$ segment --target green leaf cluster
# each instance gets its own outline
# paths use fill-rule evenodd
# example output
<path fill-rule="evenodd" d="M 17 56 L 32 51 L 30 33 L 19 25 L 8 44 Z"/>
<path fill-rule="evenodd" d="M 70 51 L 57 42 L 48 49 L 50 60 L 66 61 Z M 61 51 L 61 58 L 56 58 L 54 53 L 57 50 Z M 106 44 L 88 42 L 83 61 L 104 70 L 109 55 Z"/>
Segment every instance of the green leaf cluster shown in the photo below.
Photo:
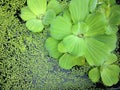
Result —
<path fill-rule="evenodd" d="M 49 35 L 50 35 L 46 41 L 45 45 L 47 50 L 48 50 L 50 56 L 59 60 L 59 64 L 62 68 L 66 69 L 70 69 L 74 66 L 77 65 L 81 65 L 88 64 L 92 67 L 95 67 L 89 71 L 89 75 L 90 79 L 94 82 L 97 82 L 101 79 L 105 85 L 110 86 L 117 83 L 119 80 L 120 67 L 117 65 L 113 63 L 117 61 L 117 59 L 116 55 L 112 52 L 114 51 L 116 47 L 117 37 L 118 25 L 120 25 L 120 6 L 116 5 L 114 1 L 112 0 L 71 0 L 69 4 L 66 4 L 66 8 L 64 8 L 64 5 L 60 4 L 55 0 L 50 0 L 47 5 L 47 1 L 43 0 L 28 0 L 28 6 L 23 8 L 21 11 L 21 17 L 28 22 L 25 23 L 29 30 L 36 32 L 43 30 L 44 26 L 50 24 L 49 31 Z"/>
<path fill-rule="evenodd" d="M 27 6 L 22 8 L 21 11 L 21 18 L 26 21 L 26 26 L 30 31 L 35 32 L 41 32 L 44 28 L 44 26 L 49 25 L 51 22 L 56 16 L 63 8 L 62 6 L 64 5 L 60 5 L 58 1 L 54 0 L 50 0 L 49 2 L 46 0 L 27 0 Z"/>

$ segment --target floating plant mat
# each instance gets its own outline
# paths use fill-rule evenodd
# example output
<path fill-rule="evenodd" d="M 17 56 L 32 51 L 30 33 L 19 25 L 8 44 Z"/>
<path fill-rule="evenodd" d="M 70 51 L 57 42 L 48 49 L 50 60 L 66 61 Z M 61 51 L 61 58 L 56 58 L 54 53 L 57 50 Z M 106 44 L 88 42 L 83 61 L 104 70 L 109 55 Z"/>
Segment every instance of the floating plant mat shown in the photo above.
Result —
<path fill-rule="evenodd" d="M 58 66 L 58 61 L 51 58 L 46 50 L 44 45 L 45 41 L 47 38 L 47 29 L 45 29 L 40 33 L 34 33 L 30 31 L 26 28 L 25 23 L 20 17 L 20 9 L 25 6 L 26 6 L 26 0 L 1 0 L 0 3 L 0 90 L 55 90 L 59 89 L 66 90 L 72 89 L 71 90 L 75 89 L 86 90 L 94 89 L 97 87 L 89 79 L 86 73 L 90 68 L 89 66 L 85 65 L 86 66 L 76 67 L 71 68 L 73 69 L 68 70 L 62 69 L 62 68 Z M 119 88 L 119 86 L 114 86 L 116 87 L 115 88 Z M 114 87 L 110 87 L 112 90 Z M 104 87 L 104 88 L 108 88 L 109 87 Z"/>

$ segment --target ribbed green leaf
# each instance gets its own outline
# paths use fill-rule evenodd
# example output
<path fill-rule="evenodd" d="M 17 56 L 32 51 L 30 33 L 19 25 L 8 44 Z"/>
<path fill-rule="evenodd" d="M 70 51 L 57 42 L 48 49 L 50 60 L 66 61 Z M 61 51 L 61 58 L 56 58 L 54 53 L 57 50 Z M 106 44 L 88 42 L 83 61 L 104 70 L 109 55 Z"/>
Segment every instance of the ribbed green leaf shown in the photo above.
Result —
<path fill-rule="evenodd" d="M 69 11 L 70 10 L 66 9 L 63 14 L 63 17 L 67 19 L 69 19 L 67 20 L 71 22 L 72 20 L 71 21 L 71 16 Z"/>
<path fill-rule="evenodd" d="M 58 51 L 58 43 L 60 42 L 52 38 L 48 38 L 46 41 L 45 45 L 47 50 L 48 50 L 50 56 L 54 58 L 58 58 L 63 54 Z"/>
<path fill-rule="evenodd" d="M 47 11 L 43 19 L 43 23 L 44 25 L 48 25 L 52 23 L 50 22 L 54 21 L 52 20 L 55 19 L 56 15 L 54 11 L 52 10 L 47 10 Z"/>
<path fill-rule="evenodd" d="M 66 69 L 70 69 L 74 66 L 77 65 L 81 65 L 85 64 L 85 58 L 81 57 L 79 57 L 79 58 L 66 53 L 66 54 L 63 55 L 59 60 L 59 64 L 62 68 Z"/>
<path fill-rule="evenodd" d="M 105 34 L 103 35 L 102 35 L 94 37 L 95 39 L 99 41 L 104 43 L 105 44 L 106 44 L 110 51 L 113 51 L 116 47 L 117 38 L 116 34 L 107 35 Z"/>
<path fill-rule="evenodd" d="M 94 11 L 97 5 L 98 0 L 90 0 L 89 5 L 89 11 L 92 12 Z"/>
<path fill-rule="evenodd" d="M 87 23 L 81 22 L 78 23 L 74 25 L 73 25 L 72 29 L 72 33 L 75 35 L 81 36 L 80 35 L 82 36 L 80 37 L 85 37 L 86 33 L 88 30 L 89 29 L 87 25 L 85 24 Z"/>
<path fill-rule="evenodd" d="M 27 0 L 27 2 L 28 6 L 33 13 L 37 16 L 39 17 L 40 15 L 44 15 L 45 14 L 47 1 L 45 0 Z"/>
<path fill-rule="evenodd" d="M 104 64 L 104 65 L 108 65 L 113 64 L 116 60 L 117 62 L 117 56 L 114 54 L 110 54 Z"/>
<path fill-rule="evenodd" d="M 105 15 L 103 15 L 100 13 L 96 13 L 92 14 L 88 15 L 88 16 L 85 21 L 89 28 L 88 32 L 86 33 L 88 37 L 89 36 L 93 36 L 97 35 L 104 34 L 106 29 L 106 23 L 107 25 L 106 20 L 104 16 Z"/>
<path fill-rule="evenodd" d="M 30 31 L 35 32 L 41 32 L 42 31 L 44 27 L 41 20 L 35 19 L 30 19 L 32 20 L 28 20 L 26 23 L 26 26 Z"/>
<path fill-rule="evenodd" d="M 115 33 L 116 34 L 118 30 L 119 30 L 117 25 L 111 25 L 109 24 L 107 28 L 105 33 L 108 35 L 114 34 Z"/>
<path fill-rule="evenodd" d="M 95 82 L 94 83 L 99 81 L 100 77 L 100 72 L 98 68 L 94 68 L 90 70 L 88 76 L 89 74 L 89 78 L 93 81 L 91 82 Z"/>
<path fill-rule="evenodd" d="M 115 84 L 119 81 L 119 76 L 120 70 L 119 66 L 115 65 L 109 65 L 109 66 L 102 68 L 101 72 L 101 76 L 103 83 L 107 86 L 111 86 Z"/>
<path fill-rule="evenodd" d="M 118 5 L 113 5 L 115 6 L 111 7 L 111 12 L 109 18 L 109 22 L 111 26 L 111 24 L 114 25 L 120 25 L 120 6 Z"/>
<path fill-rule="evenodd" d="M 89 4 L 89 0 L 71 0 L 69 8 L 71 15 L 72 19 L 74 23 L 84 20 L 86 16 L 87 16 L 89 12 L 88 8 Z"/>
<path fill-rule="evenodd" d="M 21 15 L 20 15 L 22 19 L 26 21 L 32 19 L 36 18 L 35 14 L 26 6 L 27 7 L 23 7 L 21 10 Z"/>
<path fill-rule="evenodd" d="M 66 50 L 66 49 L 63 44 L 62 41 L 58 44 L 58 51 L 62 53 L 68 52 Z"/>
<path fill-rule="evenodd" d="M 85 46 L 84 39 L 83 38 L 79 38 L 79 37 L 72 35 L 71 35 L 67 36 L 67 37 L 63 39 L 63 44 L 67 51 L 68 52 L 73 55 L 80 56 L 84 55 L 84 51 L 85 47 L 83 46 Z"/>
<path fill-rule="evenodd" d="M 53 9 L 56 13 L 56 14 L 60 13 L 63 9 L 63 6 L 56 0 L 50 0 L 50 2 L 48 4 L 47 9 Z"/>
<path fill-rule="evenodd" d="M 108 46 L 107 46 L 103 43 L 99 41 L 95 40 L 97 39 L 91 38 L 86 38 L 85 41 L 86 48 L 85 51 L 85 55 L 86 59 L 89 64 L 89 65 L 94 66 L 92 65 L 98 66 L 102 65 L 107 57 L 109 52 Z"/>
<path fill-rule="evenodd" d="M 50 32 L 50 33 L 52 37 L 58 40 L 60 40 L 67 36 L 68 35 L 72 34 L 71 33 L 71 28 L 72 24 L 71 23 L 67 18 L 63 18 L 62 16 L 58 16 L 55 20 L 54 19 L 51 25 Z"/>

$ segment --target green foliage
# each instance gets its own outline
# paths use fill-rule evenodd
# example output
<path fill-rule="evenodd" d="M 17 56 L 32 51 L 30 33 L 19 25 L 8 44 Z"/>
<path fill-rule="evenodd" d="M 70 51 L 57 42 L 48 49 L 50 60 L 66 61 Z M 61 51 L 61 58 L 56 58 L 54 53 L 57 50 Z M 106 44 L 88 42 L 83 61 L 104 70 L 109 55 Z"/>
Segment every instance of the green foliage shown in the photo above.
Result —
<path fill-rule="evenodd" d="M 55 47 L 56 51 L 58 51 L 62 53 L 58 58 L 59 60 L 59 64 L 62 68 L 67 69 L 69 69 L 76 65 L 84 65 L 81 62 L 83 58 L 82 59 L 79 57 L 84 57 L 86 60 L 86 64 L 87 62 L 90 66 L 94 66 L 97 67 L 90 70 L 89 76 L 93 82 L 98 82 L 101 74 L 102 82 L 107 86 L 111 86 L 119 81 L 118 76 L 119 78 L 119 68 L 116 64 L 114 69 L 116 74 L 115 79 L 115 81 L 111 80 L 111 82 L 107 79 L 106 79 L 104 71 L 108 72 L 108 77 L 111 78 L 112 74 L 113 73 L 109 73 L 109 70 L 105 68 L 101 71 L 102 70 L 97 68 L 100 67 L 105 67 L 108 65 L 104 64 L 108 59 L 112 60 L 110 62 L 114 61 L 115 58 L 111 59 L 110 55 L 112 54 L 116 47 L 117 37 L 116 32 L 117 34 L 118 29 L 118 25 L 120 25 L 120 19 L 119 21 L 120 13 L 120 6 L 117 6 L 114 1 L 96 0 L 87 0 L 83 1 L 79 0 L 71 0 L 66 10 L 62 12 L 64 14 L 58 16 L 54 19 L 50 25 L 50 36 L 61 44 L 51 45 L 52 42 L 50 42 L 45 45 L 50 47 L 49 48 L 51 48 Z M 49 50 L 47 46 L 47 49 L 49 53 L 53 52 L 52 49 Z M 93 74 L 97 73 L 97 75 L 96 76 Z M 111 66 L 109 67 L 113 67 L 115 66 Z"/>
<path fill-rule="evenodd" d="M 22 8 L 21 11 L 21 18 L 26 21 L 26 26 L 30 31 L 35 32 L 41 32 L 44 28 L 45 25 L 49 25 L 56 16 L 56 14 L 59 14 L 63 9 L 62 5 L 59 4 L 56 0 L 52 0 L 48 2 L 47 0 L 27 0 L 27 4 L 28 6 Z"/>
<path fill-rule="evenodd" d="M 0 82 L 2 85 L 2 89 L 5 90 L 13 89 L 14 90 L 18 89 L 19 90 L 23 89 L 27 90 L 52 89 L 87 89 L 94 85 L 86 78 L 82 78 L 85 73 L 92 67 L 92 68 L 89 72 L 89 77 L 93 82 L 97 82 L 101 79 L 104 85 L 109 86 L 116 84 L 119 80 L 119 76 L 120 70 L 118 62 L 120 61 L 120 59 L 116 57 L 113 53 L 116 47 L 117 37 L 118 25 L 120 25 L 120 6 L 116 5 L 113 0 L 62 0 L 64 1 L 58 0 L 27 0 L 27 6 L 24 5 L 26 1 L 20 0 L 21 1 L 15 0 L 1 0 L 0 3 L 1 7 L 0 12 L 0 30 L 1 28 L 0 35 L 1 35 L 0 42 L 0 46 L 3 48 L 0 48 L 0 69 L 2 73 L 0 77 Z M 18 12 L 21 7 L 21 17 L 26 23 L 27 28 L 33 32 L 28 32 L 23 23 L 22 25 L 17 18 L 16 13 L 18 14 Z M 82 66 L 79 70 L 75 70 L 70 68 L 76 65 Z M 47 52 L 44 48 L 44 42 L 49 54 L 52 57 L 49 57 Z M 59 60 L 59 61 L 52 61 L 53 57 Z M 43 33 L 31 33 L 34 32 L 40 32 L 44 29 Z M 49 32 L 50 37 L 47 39 L 48 35 L 46 34 Z M 58 63 L 63 69 L 58 67 Z M 63 70 L 65 69 L 71 69 L 69 70 Z"/>
<path fill-rule="evenodd" d="M 94 82 L 98 82 L 100 78 L 100 76 L 103 82 L 106 86 L 112 86 L 112 85 L 117 83 L 119 81 L 119 77 L 120 69 L 118 65 L 113 64 L 116 60 L 117 62 L 117 56 L 113 54 L 110 54 L 106 61 L 104 63 L 100 68 L 96 67 L 92 69 L 89 71 L 89 75 L 90 79 Z"/>
<path fill-rule="evenodd" d="M 91 87 L 95 87 L 91 81 L 88 78 L 84 77 L 84 73 L 88 71 L 90 67 L 88 66 L 81 67 L 78 69 L 74 68 L 70 70 L 65 70 L 61 68 L 58 66 L 58 62 L 54 60 L 48 56 L 48 52 L 44 49 L 44 43 L 47 38 L 47 29 L 46 29 L 41 33 L 33 33 L 27 30 L 27 29 L 24 22 L 19 18 L 19 12 L 22 7 L 24 7 L 26 0 L 1 0 L 0 3 L 0 90 L 46 90 L 71 89 L 81 89 L 81 90 L 90 88 Z"/>

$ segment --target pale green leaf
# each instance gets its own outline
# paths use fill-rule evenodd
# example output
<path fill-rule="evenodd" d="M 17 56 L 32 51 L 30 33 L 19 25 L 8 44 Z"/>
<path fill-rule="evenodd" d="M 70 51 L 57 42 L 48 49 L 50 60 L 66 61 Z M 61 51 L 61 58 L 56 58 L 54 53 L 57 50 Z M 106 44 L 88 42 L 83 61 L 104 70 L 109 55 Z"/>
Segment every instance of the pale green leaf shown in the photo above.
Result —
<path fill-rule="evenodd" d="M 27 7 L 23 7 L 21 10 L 21 15 L 20 15 L 22 19 L 26 21 L 32 19 L 36 18 L 35 14 L 26 6 Z"/>
<path fill-rule="evenodd" d="M 45 14 L 47 1 L 45 0 L 27 0 L 27 2 L 28 6 L 33 13 L 37 16 L 40 17 L 40 16 Z"/>
<path fill-rule="evenodd" d="M 73 22 L 76 23 L 85 19 L 85 18 L 88 14 L 89 12 L 88 8 L 89 4 L 89 0 L 71 0 L 69 8 Z"/>
<path fill-rule="evenodd" d="M 48 51 L 50 56 L 54 58 L 58 58 L 63 54 L 58 51 L 58 43 L 60 42 L 52 38 L 48 38 L 45 43 L 45 46 Z"/>
<path fill-rule="evenodd" d="M 109 16 L 109 21 L 110 25 L 120 25 L 120 6 L 119 5 L 115 5 L 111 7 L 111 12 Z"/>
<path fill-rule="evenodd" d="M 114 54 L 110 54 L 104 64 L 104 65 L 108 65 L 112 64 L 117 61 L 117 56 Z"/>
<path fill-rule="evenodd" d="M 55 19 L 56 15 L 54 11 L 52 10 L 47 10 L 47 11 L 43 19 L 43 23 L 44 25 L 48 25 L 52 23 L 50 22 L 54 21 L 52 20 Z"/>
<path fill-rule="evenodd" d="M 84 55 L 84 51 L 85 47 L 83 46 L 85 46 L 84 39 L 74 35 L 70 35 L 66 37 L 63 39 L 63 44 L 67 51 L 68 52 L 73 55 L 78 56 L 83 56 Z"/>
<path fill-rule="evenodd" d="M 58 44 L 58 51 L 62 53 L 68 52 L 66 50 L 66 49 L 63 44 L 62 41 Z"/>
<path fill-rule="evenodd" d="M 88 16 L 85 21 L 89 28 L 88 32 L 85 34 L 88 36 L 93 36 L 97 35 L 104 34 L 106 29 L 106 23 L 107 25 L 106 20 L 104 16 L 105 15 L 103 15 L 100 13 L 95 13 L 93 14 L 88 15 Z"/>
<path fill-rule="evenodd" d="M 35 32 L 41 32 L 42 31 L 44 27 L 41 20 L 35 19 L 30 19 L 32 20 L 28 20 L 26 23 L 26 26 L 30 31 Z"/>
<path fill-rule="evenodd" d="M 96 9 L 97 4 L 98 0 L 90 0 L 89 5 L 89 11 L 92 12 Z"/>
<path fill-rule="evenodd" d="M 102 65 L 107 57 L 109 52 L 108 46 L 107 46 L 103 43 L 93 38 L 86 38 L 85 41 L 86 48 L 85 51 L 85 56 L 87 61 L 89 65 L 94 66 L 92 65 L 98 66 Z"/>
<path fill-rule="evenodd" d="M 88 30 L 88 26 L 85 24 L 87 23 L 81 22 L 78 23 L 72 26 L 72 33 L 75 35 L 79 36 L 82 35 L 80 36 L 85 37 L 85 35 Z"/>
<path fill-rule="evenodd" d="M 50 2 L 48 4 L 47 9 L 50 10 L 48 9 L 52 9 L 57 13 L 55 14 L 59 14 L 63 9 L 63 6 L 56 0 L 50 0 Z"/>
<path fill-rule="evenodd" d="M 114 34 L 116 34 L 118 30 L 119 30 L 117 25 L 111 25 L 109 24 L 107 28 L 105 33 L 109 35 L 116 33 Z"/>
<path fill-rule="evenodd" d="M 94 68 L 90 70 L 88 76 L 89 74 L 89 78 L 93 81 L 91 82 L 95 82 L 94 83 L 99 81 L 100 77 L 100 72 L 98 68 Z"/>
<path fill-rule="evenodd" d="M 119 81 L 119 76 L 120 70 L 119 66 L 115 65 L 108 65 L 110 66 L 102 67 L 101 72 L 101 76 L 103 83 L 107 86 L 111 86 L 115 84 Z"/>
<path fill-rule="evenodd" d="M 63 55 L 59 60 L 59 64 L 62 68 L 66 69 L 70 69 L 74 66 L 77 65 L 81 65 L 85 64 L 85 59 L 82 57 L 76 57 L 66 53 L 66 54 Z"/>
<path fill-rule="evenodd" d="M 116 34 L 112 34 L 110 35 L 102 34 L 104 35 L 100 35 L 95 37 L 94 38 L 99 41 L 104 43 L 105 44 L 106 44 L 110 51 L 113 51 L 116 47 L 117 38 Z"/>
<path fill-rule="evenodd" d="M 71 21 L 71 16 L 69 11 L 70 10 L 66 9 L 63 14 L 63 17 L 67 19 L 69 19 L 67 20 L 71 22 L 72 20 Z"/>
<path fill-rule="evenodd" d="M 71 28 L 72 26 L 71 22 L 66 18 L 61 17 L 63 16 L 59 16 L 55 19 L 54 19 L 51 25 L 50 29 L 50 33 L 52 37 L 58 40 L 61 40 L 62 39 L 68 35 L 70 35 L 72 33 Z"/>

